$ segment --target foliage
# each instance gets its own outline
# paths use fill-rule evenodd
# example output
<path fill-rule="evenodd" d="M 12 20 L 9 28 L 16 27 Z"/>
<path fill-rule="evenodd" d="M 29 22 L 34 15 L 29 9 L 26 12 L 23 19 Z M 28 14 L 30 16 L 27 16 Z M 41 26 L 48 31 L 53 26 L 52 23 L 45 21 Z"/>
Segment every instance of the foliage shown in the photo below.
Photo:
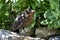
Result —
<path fill-rule="evenodd" d="M 31 28 L 36 26 L 33 25 L 39 26 L 37 27 L 41 27 L 40 26 L 42 27 L 47 25 L 48 28 L 60 28 L 60 13 L 59 15 L 60 11 L 60 4 L 59 6 L 60 2 L 59 0 L 27 0 L 29 1 L 25 0 L 0 0 L 0 28 L 6 29 L 10 29 L 8 28 L 12 27 L 12 25 L 14 21 L 15 17 L 16 19 L 17 14 L 20 14 L 20 12 L 27 8 L 31 6 L 32 8 L 32 9 L 36 10 L 35 17 L 36 15 L 35 20 L 29 27 Z M 43 26 L 41 26 L 42 24 Z"/>

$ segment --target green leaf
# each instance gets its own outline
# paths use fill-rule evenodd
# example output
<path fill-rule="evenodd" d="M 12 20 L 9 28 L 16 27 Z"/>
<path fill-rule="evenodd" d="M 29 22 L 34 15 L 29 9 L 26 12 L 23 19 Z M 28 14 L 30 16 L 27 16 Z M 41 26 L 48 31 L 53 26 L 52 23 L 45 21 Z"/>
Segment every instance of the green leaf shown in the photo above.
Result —
<path fill-rule="evenodd" d="M 53 23 L 48 25 L 48 28 L 56 28 L 54 29 L 59 28 L 60 28 L 60 20 L 54 20 Z"/>
<path fill-rule="evenodd" d="M 3 4 L 1 2 L 0 5 L 0 10 L 2 8 Z"/>
<path fill-rule="evenodd" d="M 42 23 L 39 24 L 46 25 L 48 24 L 48 20 L 46 19 L 40 22 Z"/>
<path fill-rule="evenodd" d="M 57 23 L 60 28 L 60 18 L 57 22 Z"/>
<path fill-rule="evenodd" d="M 5 16 L 9 16 L 9 13 L 7 12 L 5 12 Z"/>
<path fill-rule="evenodd" d="M 56 17 L 57 17 L 55 13 L 50 11 L 49 10 L 44 13 L 44 18 L 50 19 L 49 20 L 56 20 Z M 55 15 L 54 15 L 55 14 Z M 56 16 L 56 17 L 55 17 Z"/>
<path fill-rule="evenodd" d="M 51 7 L 51 9 L 55 10 L 53 9 L 58 9 L 59 7 L 59 1 L 57 0 L 49 0 Z"/>

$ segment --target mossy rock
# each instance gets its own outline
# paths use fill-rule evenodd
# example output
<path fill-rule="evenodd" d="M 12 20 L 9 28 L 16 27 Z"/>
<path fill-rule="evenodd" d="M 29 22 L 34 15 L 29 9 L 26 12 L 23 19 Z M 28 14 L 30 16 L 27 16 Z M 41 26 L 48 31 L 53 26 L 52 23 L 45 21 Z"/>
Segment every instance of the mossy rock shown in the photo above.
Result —
<path fill-rule="evenodd" d="M 54 35 L 60 35 L 60 30 L 56 29 L 49 29 L 46 27 L 39 27 L 41 28 L 37 28 L 35 32 L 36 36 L 42 38 L 48 37 Z"/>

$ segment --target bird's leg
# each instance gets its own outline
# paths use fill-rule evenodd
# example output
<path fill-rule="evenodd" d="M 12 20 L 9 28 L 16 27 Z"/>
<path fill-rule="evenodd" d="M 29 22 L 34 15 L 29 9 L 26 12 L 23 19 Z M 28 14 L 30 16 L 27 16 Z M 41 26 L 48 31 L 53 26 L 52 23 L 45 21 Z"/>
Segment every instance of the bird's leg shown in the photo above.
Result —
<path fill-rule="evenodd" d="M 19 29 L 18 29 L 13 32 L 15 32 L 19 34 Z"/>

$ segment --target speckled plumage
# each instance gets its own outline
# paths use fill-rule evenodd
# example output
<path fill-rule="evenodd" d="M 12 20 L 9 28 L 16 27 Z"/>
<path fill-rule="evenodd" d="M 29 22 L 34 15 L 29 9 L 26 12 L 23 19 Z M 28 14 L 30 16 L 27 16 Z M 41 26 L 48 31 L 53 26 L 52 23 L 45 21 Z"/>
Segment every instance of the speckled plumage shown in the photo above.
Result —
<path fill-rule="evenodd" d="M 13 27 L 13 31 L 18 30 L 21 28 L 23 28 L 31 24 L 34 18 L 33 13 L 34 15 L 34 11 L 30 10 L 32 9 L 26 9 L 28 10 L 24 10 L 21 14 L 22 15 L 17 16 L 14 22 Z"/>

